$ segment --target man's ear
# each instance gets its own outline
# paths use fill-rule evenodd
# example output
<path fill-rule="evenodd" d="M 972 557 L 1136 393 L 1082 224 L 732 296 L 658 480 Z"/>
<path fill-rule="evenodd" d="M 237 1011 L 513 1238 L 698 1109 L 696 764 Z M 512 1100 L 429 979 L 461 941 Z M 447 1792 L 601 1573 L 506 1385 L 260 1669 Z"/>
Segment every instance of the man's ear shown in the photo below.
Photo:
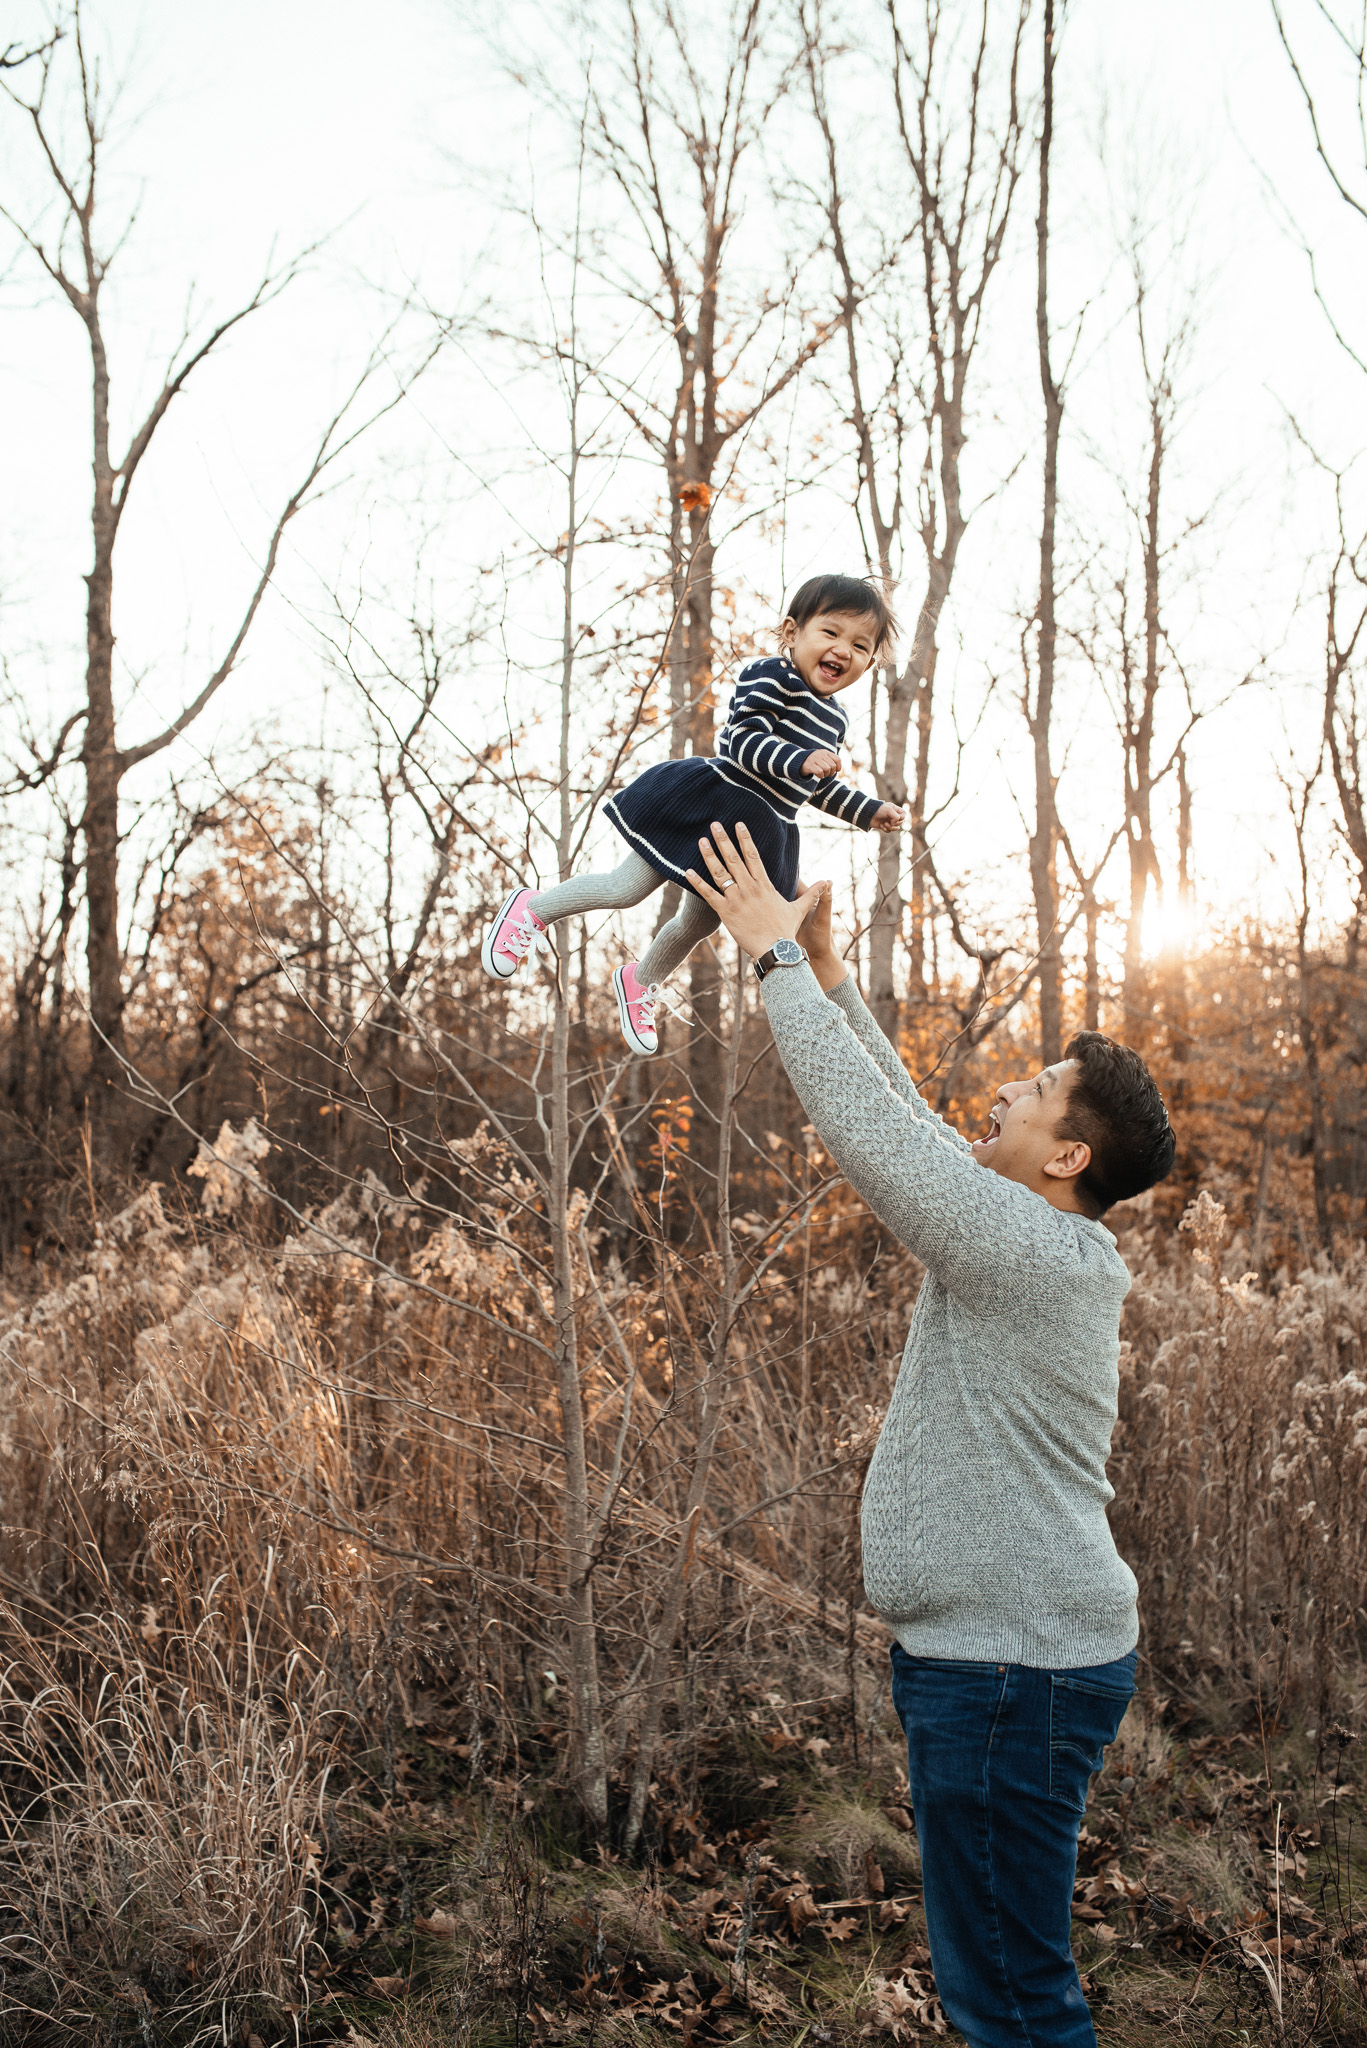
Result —
<path fill-rule="evenodd" d="M 1065 1180 L 1076 1179 L 1091 1162 L 1091 1147 L 1084 1142 L 1075 1140 L 1066 1143 L 1062 1149 L 1043 1165 L 1043 1172 L 1050 1177 Z"/>
<path fill-rule="evenodd" d="M 781 622 L 779 630 L 780 645 L 785 647 L 791 645 L 796 636 L 797 628 L 795 620 L 790 616 L 784 618 Z"/>

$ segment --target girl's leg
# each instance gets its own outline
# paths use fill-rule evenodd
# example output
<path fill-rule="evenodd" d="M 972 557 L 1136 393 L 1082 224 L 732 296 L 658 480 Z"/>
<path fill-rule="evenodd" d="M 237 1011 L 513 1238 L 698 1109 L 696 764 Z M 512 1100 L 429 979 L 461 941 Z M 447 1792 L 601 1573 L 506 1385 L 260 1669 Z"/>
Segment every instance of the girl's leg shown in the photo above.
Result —
<path fill-rule="evenodd" d="M 633 907 L 665 884 L 666 877 L 635 852 L 630 852 L 615 870 L 575 877 L 530 895 L 530 907 L 542 924 L 549 924 L 567 917 L 604 909 Z"/>
<path fill-rule="evenodd" d="M 718 928 L 720 921 L 716 912 L 690 892 L 684 892 L 678 913 L 662 927 L 637 966 L 637 980 L 645 986 L 663 982 L 694 948 Z"/>

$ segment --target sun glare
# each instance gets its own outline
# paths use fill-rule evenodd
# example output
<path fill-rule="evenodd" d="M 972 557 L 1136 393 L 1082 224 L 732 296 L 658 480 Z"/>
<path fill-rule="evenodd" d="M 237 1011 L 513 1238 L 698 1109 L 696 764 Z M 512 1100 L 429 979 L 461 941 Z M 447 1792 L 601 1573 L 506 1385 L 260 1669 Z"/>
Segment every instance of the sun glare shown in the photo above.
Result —
<path fill-rule="evenodd" d="M 1161 899 L 1151 895 L 1145 907 L 1142 928 L 1142 949 L 1145 957 L 1152 960 L 1168 955 L 1184 955 L 1190 952 L 1198 933 L 1199 921 L 1191 905 L 1182 903 L 1175 891 Z"/>

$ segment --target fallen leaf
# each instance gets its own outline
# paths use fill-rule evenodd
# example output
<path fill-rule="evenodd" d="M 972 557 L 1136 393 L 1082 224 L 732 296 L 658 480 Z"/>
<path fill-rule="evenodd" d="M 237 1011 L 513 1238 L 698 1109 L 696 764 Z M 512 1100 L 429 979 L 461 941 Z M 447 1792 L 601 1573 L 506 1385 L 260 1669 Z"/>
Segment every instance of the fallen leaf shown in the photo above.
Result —
<path fill-rule="evenodd" d="M 871 1846 L 864 1853 L 864 1868 L 867 1891 L 879 1897 L 884 1894 L 886 1888 L 884 1875 L 874 1850 Z"/>
<path fill-rule="evenodd" d="M 371 1976 L 370 1981 L 371 1988 L 380 1995 L 389 1996 L 400 1994 L 405 1989 L 406 1979 L 401 1973 L 384 1976 Z M 256 2048 L 264 2048 L 264 2044 L 258 2043 Z M 250 2041 L 247 2048 L 252 2048 Z"/>
<path fill-rule="evenodd" d="M 460 1924 L 454 1916 L 443 1909 L 439 1909 L 429 1916 L 414 1916 L 413 1926 L 418 1932 L 441 1938 L 452 1938 L 460 1932 Z"/>
<path fill-rule="evenodd" d="M 905 1809 L 899 1806 L 886 1806 L 881 1809 L 884 1816 L 894 1827 L 903 1832 L 909 1833 L 913 1832 L 913 1825 L 912 1818 Z"/>
<path fill-rule="evenodd" d="M 880 1906 L 876 1923 L 878 1931 L 882 1933 L 895 1926 L 903 1924 L 909 1916 L 910 1908 L 908 1904 L 896 1899 L 886 1899 Z"/>
<path fill-rule="evenodd" d="M 823 1929 L 829 1941 L 838 1942 L 847 1940 L 858 1930 L 859 1922 L 852 1916 L 844 1916 L 831 1922 L 825 1923 Z"/>
<path fill-rule="evenodd" d="M 809 1885 L 804 1882 L 795 1882 L 772 1893 L 767 1903 L 771 1909 L 783 1912 L 787 1918 L 790 1930 L 795 1937 L 800 1938 L 808 1926 L 821 1918 L 820 1908 L 816 1905 Z"/>

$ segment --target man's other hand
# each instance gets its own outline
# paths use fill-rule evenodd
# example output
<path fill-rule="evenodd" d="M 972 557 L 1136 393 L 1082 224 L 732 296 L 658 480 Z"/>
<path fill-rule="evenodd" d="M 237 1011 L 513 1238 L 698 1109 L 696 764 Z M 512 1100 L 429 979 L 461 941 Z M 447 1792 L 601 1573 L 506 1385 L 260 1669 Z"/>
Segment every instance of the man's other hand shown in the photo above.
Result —
<path fill-rule="evenodd" d="M 845 961 L 835 949 L 832 933 L 832 910 L 833 892 L 830 882 L 816 883 L 817 898 L 797 934 L 798 940 L 808 952 L 810 963 L 824 992 L 829 991 L 848 978 L 849 970 Z M 799 878 L 797 885 L 800 900 L 809 893 L 804 882 Z"/>
<path fill-rule="evenodd" d="M 900 830 L 904 822 L 904 814 L 902 808 L 891 803 L 883 802 L 871 821 L 871 829 L 886 833 Z"/>
<path fill-rule="evenodd" d="M 800 773 L 808 777 L 825 778 L 837 774 L 840 766 L 839 757 L 834 753 L 825 749 L 815 751 L 807 756 L 802 765 Z"/>

